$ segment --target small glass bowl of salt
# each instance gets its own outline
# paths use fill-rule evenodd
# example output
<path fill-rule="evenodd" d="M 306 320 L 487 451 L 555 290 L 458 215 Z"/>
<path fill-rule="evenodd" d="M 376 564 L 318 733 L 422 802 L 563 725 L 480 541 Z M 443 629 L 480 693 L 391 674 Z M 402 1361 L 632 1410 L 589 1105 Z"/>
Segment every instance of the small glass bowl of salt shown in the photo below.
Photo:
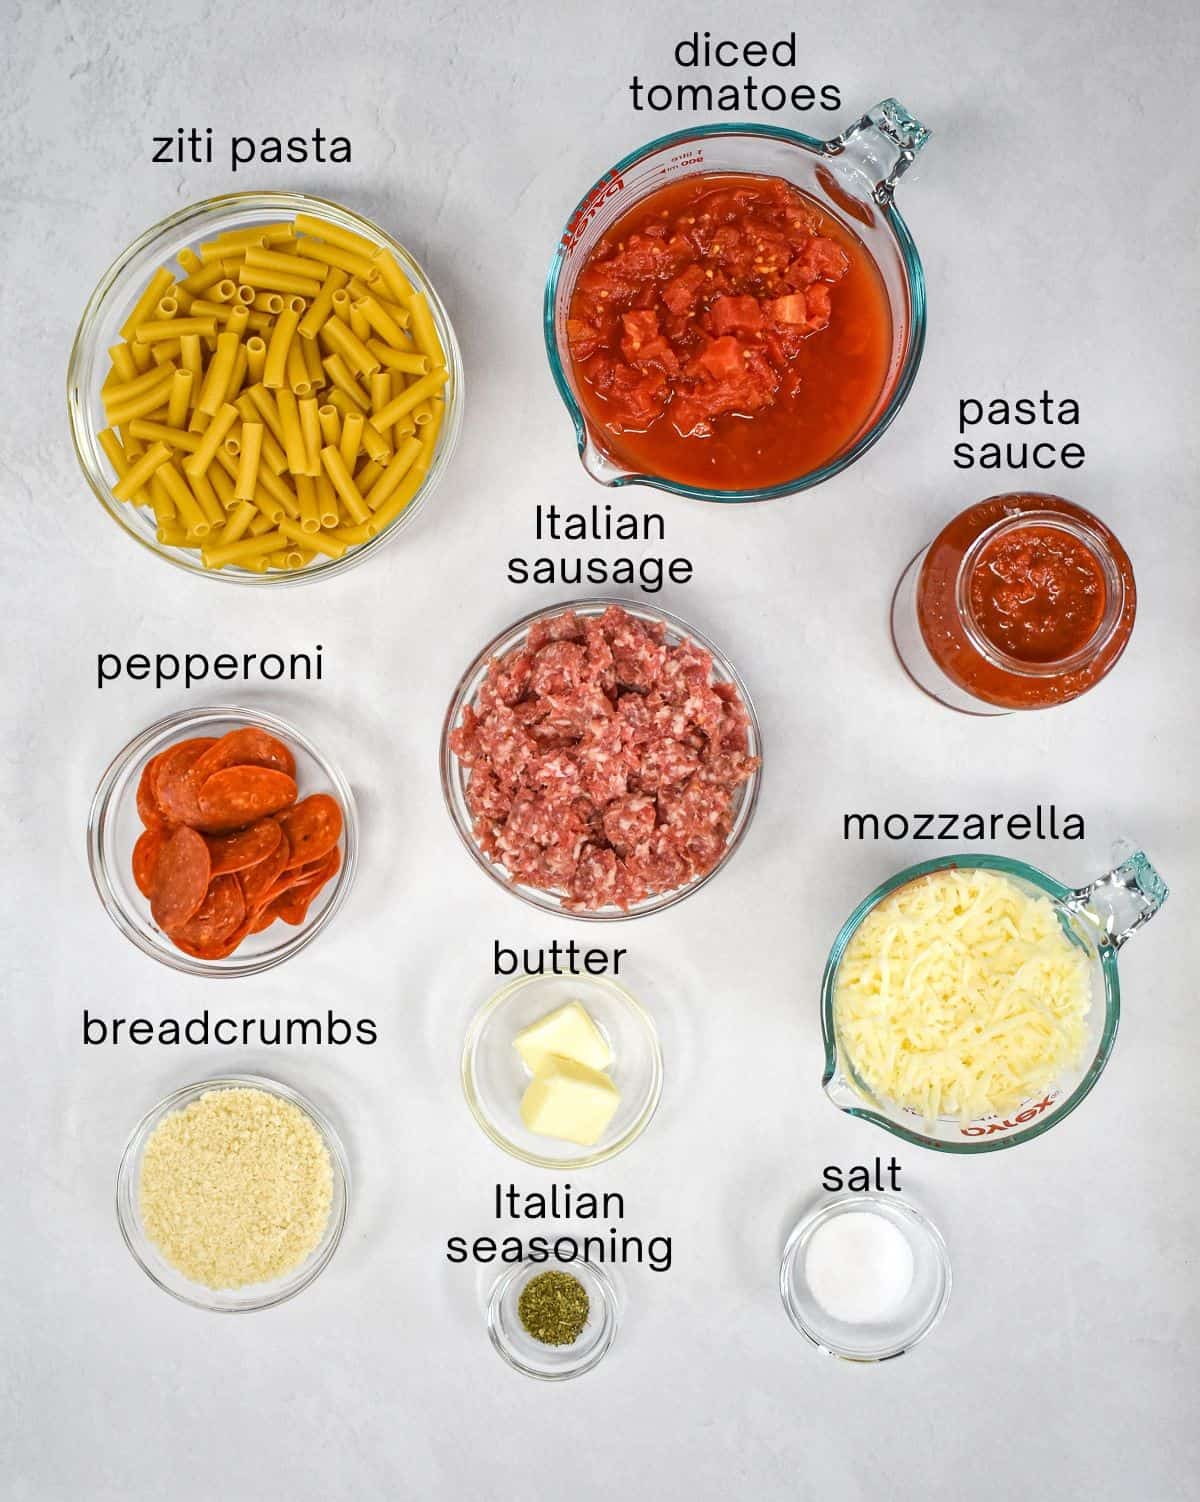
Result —
<path fill-rule="evenodd" d="M 945 1244 L 936 1227 L 898 1196 L 853 1192 L 827 1201 L 801 1219 L 787 1241 L 780 1272 L 781 1296 L 793 1325 L 821 1350 L 848 1361 L 880 1362 L 908 1351 L 935 1327 L 945 1310 L 951 1290 L 951 1268 Z"/>

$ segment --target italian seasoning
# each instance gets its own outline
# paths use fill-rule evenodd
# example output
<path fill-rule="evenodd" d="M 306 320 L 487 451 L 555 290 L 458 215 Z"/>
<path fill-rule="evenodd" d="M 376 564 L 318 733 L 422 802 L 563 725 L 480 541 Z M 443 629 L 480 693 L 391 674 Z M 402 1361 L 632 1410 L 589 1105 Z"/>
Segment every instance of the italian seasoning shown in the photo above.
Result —
<path fill-rule="evenodd" d="M 518 1315 L 523 1326 L 530 1336 L 544 1345 L 565 1346 L 574 1344 L 585 1327 L 589 1313 L 589 1299 L 586 1291 L 577 1278 L 560 1271 L 547 1271 L 532 1278 L 524 1287 L 518 1301 Z"/>

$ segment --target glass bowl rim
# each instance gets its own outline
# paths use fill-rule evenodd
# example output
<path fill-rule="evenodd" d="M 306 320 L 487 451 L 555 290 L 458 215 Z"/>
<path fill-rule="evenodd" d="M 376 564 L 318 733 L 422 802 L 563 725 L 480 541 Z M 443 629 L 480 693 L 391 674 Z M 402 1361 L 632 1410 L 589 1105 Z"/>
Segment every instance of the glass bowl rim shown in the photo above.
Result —
<path fill-rule="evenodd" d="M 72 444 L 80 470 L 106 515 L 149 553 L 187 574 L 227 584 L 272 587 L 306 584 L 347 571 L 404 528 L 416 516 L 443 477 L 461 436 L 466 389 L 461 351 L 450 316 L 423 264 L 400 242 L 366 216 L 334 200 L 313 194 L 279 190 L 241 190 L 200 199 L 180 207 L 145 230 L 109 264 L 95 285 L 77 327 L 67 367 L 67 408 Z M 255 574 L 247 571 L 209 570 L 191 562 L 131 526 L 94 469 L 82 435 L 91 428 L 87 406 L 93 392 L 77 401 L 80 371 L 106 302 L 135 258 L 156 242 L 194 220 L 198 222 L 260 206 L 265 214 L 293 214 L 311 210 L 318 214 L 331 211 L 352 221 L 367 238 L 377 238 L 415 270 L 443 339 L 453 399 L 447 401 L 443 424 L 426 479 L 407 507 L 380 534 L 348 550 L 342 558 L 290 572 Z"/>
<path fill-rule="evenodd" d="M 940 1324 L 949 1302 L 953 1284 L 952 1265 L 944 1238 L 935 1223 L 913 1205 L 896 1196 L 870 1191 L 854 1191 L 826 1198 L 801 1215 L 787 1238 L 780 1265 L 779 1286 L 786 1313 L 794 1327 L 822 1353 L 851 1364 L 874 1365 L 893 1359 L 910 1351 Z M 889 1210 L 905 1217 L 916 1227 L 932 1248 L 941 1278 L 941 1290 L 936 1306 L 924 1324 L 903 1344 L 880 1355 L 851 1354 L 832 1346 L 809 1327 L 795 1307 L 791 1295 L 791 1274 L 802 1240 L 823 1223 L 838 1214 L 870 1204 L 885 1204 Z"/>
<path fill-rule="evenodd" d="M 596 595 L 540 607 L 524 615 L 494 637 L 478 652 L 457 682 L 444 718 L 439 749 L 439 767 L 444 802 L 460 840 L 478 866 L 499 886 L 535 908 L 577 921 L 591 923 L 634 921 L 666 910 L 700 890 L 725 867 L 745 838 L 757 807 L 762 777 L 763 735 L 753 701 L 739 672 L 721 650 L 702 633 L 665 609 L 618 597 Z M 569 910 L 542 889 L 529 888 L 507 879 L 480 849 L 456 799 L 458 761 L 448 742 L 466 704 L 469 687 L 501 649 L 513 650 L 536 622 L 570 612 L 599 615 L 612 606 L 659 622 L 683 640 L 690 640 L 708 652 L 727 680 L 736 687 L 747 715 L 748 744 L 761 763 L 746 781 L 729 839 L 717 863 L 699 879 L 657 895 L 638 910 Z"/>
<path fill-rule="evenodd" d="M 553 1259 L 543 1263 L 526 1258 L 500 1274 L 493 1284 L 489 1295 L 486 1316 L 488 1334 L 494 1348 L 515 1371 L 539 1381 L 558 1382 L 581 1376 L 597 1366 L 612 1346 L 619 1324 L 619 1307 L 615 1285 L 602 1267 L 580 1257 L 568 1263 Z M 547 1271 L 564 1270 L 572 1266 L 584 1266 L 600 1291 L 603 1310 L 603 1323 L 596 1345 L 586 1361 L 576 1367 L 558 1371 L 538 1371 L 522 1361 L 500 1338 L 500 1307 L 510 1286 L 525 1272 L 532 1269 Z"/>
<path fill-rule="evenodd" d="M 92 882 L 113 925 L 143 953 L 176 971 L 215 980 L 236 979 L 265 972 L 298 954 L 321 933 L 347 900 L 358 866 L 358 815 L 353 790 L 338 766 L 292 723 L 264 710 L 235 705 L 204 705 L 176 711 L 155 721 L 125 744 L 110 760 L 98 783 L 89 808 L 87 827 L 87 855 Z M 236 965 L 217 969 L 215 963 L 152 944 L 130 919 L 110 874 L 104 852 L 102 830 L 119 779 L 154 740 L 167 731 L 194 728 L 212 720 L 233 720 L 265 728 L 285 740 L 290 739 L 315 761 L 333 784 L 343 811 L 343 861 L 328 901 L 314 919 L 297 929 L 276 953 L 247 957 Z"/>
<path fill-rule="evenodd" d="M 475 1013 L 465 1033 L 460 1065 L 460 1078 L 467 1103 L 476 1122 L 492 1142 L 513 1157 L 529 1165 L 554 1170 L 575 1171 L 610 1160 L 626 1150 L 644 1133 L 657 1111 L 662 1096 L 664 1069 L 661 1043 L 653 1018 L 643 1005 L 623 986 L 607 976 L 585 976 L 571 971 L 542 975 L 528 975 L 515 978 L 490 997 Z M 558 1159 L 522 1149 L 496 1127 L 485 1113 L 476 1084 L 474 1062 L 477 1045 L 489 1020 L 514 995 L 534 984 L 551 978 L 585 980 L 615 994 L 643 1029 L 651 1045 L 651 1077 L 646 1098 L 633 1123 L 613 1144 L 600 1151 L 583 1150 L 583 1156 Z"/>
<path fill-rule="evenodd" d="M 1017 877 L 1040 889 L 1062 906 L 1075 890 L 1040 869 L 1017 859 L 974 851 L 939 856 L 902 869 L 863 898 L 841 926 L 827 958 L 821 985 L 821 1022 L 825 1056 L 821 1087 L 827 1088 L 839 1071 L 839 1052 L 833 1017 L 833 994 L 837 971 L 849 941 L 868 913 L 895 890 L 923 876 L 951 868 L 986 869 Z M 1112 1053 L 1120 1017 L 1120 988 L 1115 947 L 1097 940 L 1095 947 L 1105 985 L 1105 1021 L 1096 1050 L 1074 1090 L 1055 1111 L 1008 1135 L 946 1142 L 896 1123 L 864 1103 L 862 1107 L 837 1104 L 846 1114 L 871 1122 L 910 1144 L 952 1154 L 976 1154 L 1007 1150 L 1037 1138 L 1073 1112 L 1092 1090 Z"/>
<path fill-rule="evenodd" d="M 342 1139 L 331 1119 L 302 1092 L 270 1076 L 246 1073 L 222 1073 L 175 1088 L 142 1115 L 129 1134 L 118 1164 L 115 1186 L 115 1210 L 122 1239 L 137 1265 L 158 1288 L 186 1305 L 222 1315 L 252 1313 L 286 1303 L 312 1284 L 330 1263 L 341 1241 L 348 1213 L 351 1189 L 351 1167 Z M 156 1128 L 168 1115 L 213 1089 L 224 1089 L 243 1088 L 260 1090 L 299 1108 L 317 1128 L 329 1155 L 334 1181 L 334 1202 L 340 1185 L 340 1207 L 331 1206 L 331 1223 L 322 1234 L 323 1249 L 313 1255 L 313 1264 L 295 1286 L 256 1301 L 235 1306 L 223 1306 L 199 1296 L 194 1297 L 168 1285 L 148 1263 L 137 1244 L 139 1239 L 149 1242 L 140 1226 L 140 1215 L 135 1208 L 137 1185 L 133 1179 L 133 1163 Z"/>
<path fill-rule="evenodd" d="M 910 309 L 909 332 L 902 367 L 882 412 L 848 450 L 817 470 L 782 484 L 736 491 L 711 490 L 644 473 L 620 473 L 604 483 L 608 489 L 637 484 L 690 499 L 729 505 L 788 498 L 837 476 L 864 455 L 888 429 L 909 395 L 925 349 L 927 315 L 927 290 L 923 267 L 912 236 L 893 199 L 875 203 L 896 240 L 909 292 Z M 633 150 L 597 178 L 572 209 L 552 255 L 543 298 L 543 335 L 553 380 L 574 426 L 578 454 L 583 458 L 588 445 L 588 428 L 559 354 L 555 328 L 555 307 L 564 264 L 563 236 L 599 187 L 655 152 L 696 140 L 722 136 L 762 137 L 780 141 L 829 158 L 828 142 L 781 126 L 728 121 L 671 131 Z"/>

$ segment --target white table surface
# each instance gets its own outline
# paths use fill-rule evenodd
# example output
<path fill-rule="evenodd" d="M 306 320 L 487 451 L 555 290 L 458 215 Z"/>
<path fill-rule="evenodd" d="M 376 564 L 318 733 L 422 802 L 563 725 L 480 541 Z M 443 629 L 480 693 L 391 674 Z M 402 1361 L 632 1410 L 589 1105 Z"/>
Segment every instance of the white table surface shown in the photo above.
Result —
<path fill-rule="evenodd" d="M 937 131 L 901 198 L 930 282 L 929 346 L 915 390 L 889 436 L 851 471 L 808 496 L 747 511 L 652 499 L 697 577 L 659 599 L 720 642 L 755 694 L 769 754 L 760 810 L 742 852 L 700 895 L 657 918 L 608 930 L 665 1039 L 666 1089 L 660 1114 L 635 1149 L 582 1181 L 627 1196 L 626 1230 L 675 1238 L 671 1272 L 623 1270 L 624 1324 L 604 1366 L 576 1384 L 537 1386 L 505 1368 L 483 1333 L 484 1270 L 446 1265 L 447 1236 L 490 1232 L 493 1183 L 546 1186 L 487 1142 L 463 1105 L 456 1069 L 466 1019 L 494 987 L 490 946 L 583 936 L 580 926 L 532 912 L 487 882 L 462 852 L 441 802 L 435 760 L 442 715 L 457 674 L 489 636 L 537 604 L 570 596 L 503 583 L 506 558 L 531 551 L 534 502 L 581 506 L 606 498 L 581 471 L 541 345 L 540 295 L 551 246 L 576 197 L 619 155 L 685 119 L 631 112 L 627 79 L 680 79 L 670 48 L 706 16 L 694 6 L 361 4 L 323 7 L 114 3 L 11 6 L 0 68 L 5 572 L 7 858 L 4 862 L 4 1270 L 0 1285 L 0 1492 L 21 1502 L 73 1499 L 645 1498 L 1172 1499 L 1199 1495 L 1196 1069 L 1200 1030 L 1186 920 L 1195 890 L 1197 549 L 1197 187 L 1191 127 L 1198 34 L 1182 0 L 1148 6 L 1011 3 L 723 7 L 722 34 L 772 38 L 800 24 L 808 51 L 792 80 L 837 83 L 846 109 L 796 124 L 829 134 L 881 97 L 895 93 Z M 448 479 L 413 531 L 365 567 L 306 591 L 245 591 L 177 576 L 119 534 L 84 488 L 66 433 L 62 378 L 77 318 L 101 270 L 145 226 L 190 200 L 253 185 L 323 192 L 375 217 L 415 249 L 451 307 L 469 371 L 468 421 Z M 864 892 L 930 847 L 843 844 L 843 810 L 1025 809 L 1040 801 L 1085 813 L 1086 845 L 996 845 L 1079 882 L 1104 869 L 1112 836 L 1141 840 L 1174 886 L 1172 902 L 1121 960 L 1127 1010 L 1112 1065 L 1084 1108 L 1036 1144 L 971 1161 L 923 1153 L 833 1110 L 822 1096 L 817 987 L 831 935 Z M 157 967 L 119 936 L 95 898 L 84 857 L 85 813 L 100 770 L 130 735 L 168 711 L 241 692 L 95 686 L 96 651 L 294 650 L 325 644 L 324 685 L 244 697 L 298 718 L 348 771 L 366 815 L 362 867 L 347 909 L 302 958 L 258 978 L 220 987 Z M 896 665 L 885 626 L 889 591 L 904 563 L 956 509 L 1023 477 L 962 475 L 950 463 L 958 396 L 1035 393 L 1047 388 L 1082 401 L 1086 468 L 1048 480 L 1110 521 L 1135 558 L 1141 604 L 1133 644 L 1112 678 L 1082 701 L 1051 713 L 986 721 L 952 715 L 914 691 Z M 335 1263 L 300 1299 L 249 1319 L 210 1317 L 159 1294 L 130 1259 L 113 1221 L 113 1175 L 128 1129 L 172 1086 L 235 1066 L 257 1066 L 312 1092 L 341 1122 L 354 1164 L 352 1217 Z M 828 1164 L 865 1161 L 898 1150 L 907 1195 L 941 1224 L 953 1255 L 956 1291 L 942 1328 L 914 1354 L 871 1370 L 842 1366 L 811 1351 L 784 1318 L 775 1283 L 783 1239 Z M 322 1015 L 328 1005 L 379 1021 L 377 1046 L 255 1051 L 81 1046 L 83 1006 L 108 1015 Z M 353 137 L 353 166 L 246 169 L 150 166 L 151 135 L 191 123 L 228 133 L 296 133 L 316 126 Z"/>

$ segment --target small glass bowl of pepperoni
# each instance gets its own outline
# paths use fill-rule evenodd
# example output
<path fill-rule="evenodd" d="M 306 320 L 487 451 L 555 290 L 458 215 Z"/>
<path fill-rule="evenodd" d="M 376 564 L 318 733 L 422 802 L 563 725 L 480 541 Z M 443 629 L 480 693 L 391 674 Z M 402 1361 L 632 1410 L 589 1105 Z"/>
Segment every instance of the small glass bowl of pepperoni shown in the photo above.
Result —
<path fill-rule="evenodd" d="M 353 792 L 340 770 L 296 726 L 265 712 L 226 705 L 171 714 L 139 734 L 116 756 L 100 780 L 89 815 L 88 852 L 93 882 L 116 927 L 147 955 L 185 973 L 223 978 L 256 974 L 281 963 L 305 948 L 332 920 L 348 894 L 357 867 L 358 827 Z"/>
<path fill-rule="evenodd" d="M 744 838 L 758 802 L 762 736 L 748 690 L 729 660 L 698 631 L 663 610 L 624 600 L 602 597 L 550 606 L 526 616 L 486 645 L 460 680 L 446 716 L 441 745 L 441 774 L 445 802 L 464 846 L 493 880 L 532 906 L 585 921 L 619 921 L 661 911 L 693 894 L 723 868 Z"/>

